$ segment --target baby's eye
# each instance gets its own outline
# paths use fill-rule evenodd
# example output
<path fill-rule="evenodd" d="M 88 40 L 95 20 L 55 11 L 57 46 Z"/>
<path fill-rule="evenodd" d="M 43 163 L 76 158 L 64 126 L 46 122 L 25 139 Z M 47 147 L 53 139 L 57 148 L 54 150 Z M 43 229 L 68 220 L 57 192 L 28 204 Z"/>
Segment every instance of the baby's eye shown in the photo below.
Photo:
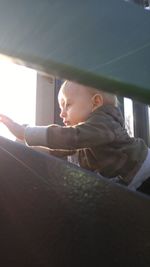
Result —
<path fill-rule="evenodd" d="M 66 109 L 67 108 L 71 106 L 71 103 L 67 103 L 66 105 Z"/>

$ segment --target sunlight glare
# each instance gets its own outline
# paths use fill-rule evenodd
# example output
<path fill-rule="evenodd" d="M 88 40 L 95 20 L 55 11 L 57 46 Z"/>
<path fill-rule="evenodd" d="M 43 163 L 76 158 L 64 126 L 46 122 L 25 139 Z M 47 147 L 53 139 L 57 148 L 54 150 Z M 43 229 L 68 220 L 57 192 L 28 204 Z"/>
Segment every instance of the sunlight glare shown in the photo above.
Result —
<path fill-rule="evenodd" d="M 34 70 L 5 61 L 1 59 L 0 64 L 0 113 L 4 114 L 8 116 L 15 121 L 21 124 L 26 124 L 35 125 L 35 121 L 36 99 L 36 86 L 37 72 Z M 14 136 L 10 133 L 4 125 L 0 123 L 0 135 L 6 137 L 10 139 L 15 140 Z"/>

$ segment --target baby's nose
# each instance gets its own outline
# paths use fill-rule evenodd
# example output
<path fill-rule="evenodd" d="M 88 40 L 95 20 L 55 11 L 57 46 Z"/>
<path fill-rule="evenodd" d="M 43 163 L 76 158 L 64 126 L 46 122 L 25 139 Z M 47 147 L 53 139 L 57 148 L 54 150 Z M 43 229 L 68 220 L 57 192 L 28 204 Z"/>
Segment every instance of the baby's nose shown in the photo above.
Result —
<path fill-rule="evenodd" d="M 64 109 L 62 111 L 61 109 L 60 116 L 62 118 L 64 118 L 66 115 L 66 113 Z"/>

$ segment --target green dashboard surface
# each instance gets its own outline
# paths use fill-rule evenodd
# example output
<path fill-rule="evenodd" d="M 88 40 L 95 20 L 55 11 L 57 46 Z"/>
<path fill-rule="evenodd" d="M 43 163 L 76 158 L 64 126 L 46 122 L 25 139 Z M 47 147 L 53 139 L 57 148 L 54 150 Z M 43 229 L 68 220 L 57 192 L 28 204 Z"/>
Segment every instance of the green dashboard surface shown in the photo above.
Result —
<path fill-rule="evenodd" d="M 77 1 L 69 0 L 23 0 L 0 0 L 0 53 L 13 58 L 14 62 L 34 68 L 41 72 L 76 81 L 122 95 L 139 99 L 146 103 L 150 103 L 150 12 L 137 5 L 121 0 L 105 1 L 107 0 L 75 0 Z"/>

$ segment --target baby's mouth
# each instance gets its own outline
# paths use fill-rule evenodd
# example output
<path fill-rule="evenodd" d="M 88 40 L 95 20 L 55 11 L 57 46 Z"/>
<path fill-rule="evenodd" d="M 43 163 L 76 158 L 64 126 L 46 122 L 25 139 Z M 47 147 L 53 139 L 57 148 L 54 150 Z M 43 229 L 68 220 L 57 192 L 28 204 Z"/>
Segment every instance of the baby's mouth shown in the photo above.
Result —
<path fill-rule="evenodd" d="M 64 120 L 63 123 L 66 125 L 64 126 L 69 126 L 70 125 L 69 121 Z"/>

